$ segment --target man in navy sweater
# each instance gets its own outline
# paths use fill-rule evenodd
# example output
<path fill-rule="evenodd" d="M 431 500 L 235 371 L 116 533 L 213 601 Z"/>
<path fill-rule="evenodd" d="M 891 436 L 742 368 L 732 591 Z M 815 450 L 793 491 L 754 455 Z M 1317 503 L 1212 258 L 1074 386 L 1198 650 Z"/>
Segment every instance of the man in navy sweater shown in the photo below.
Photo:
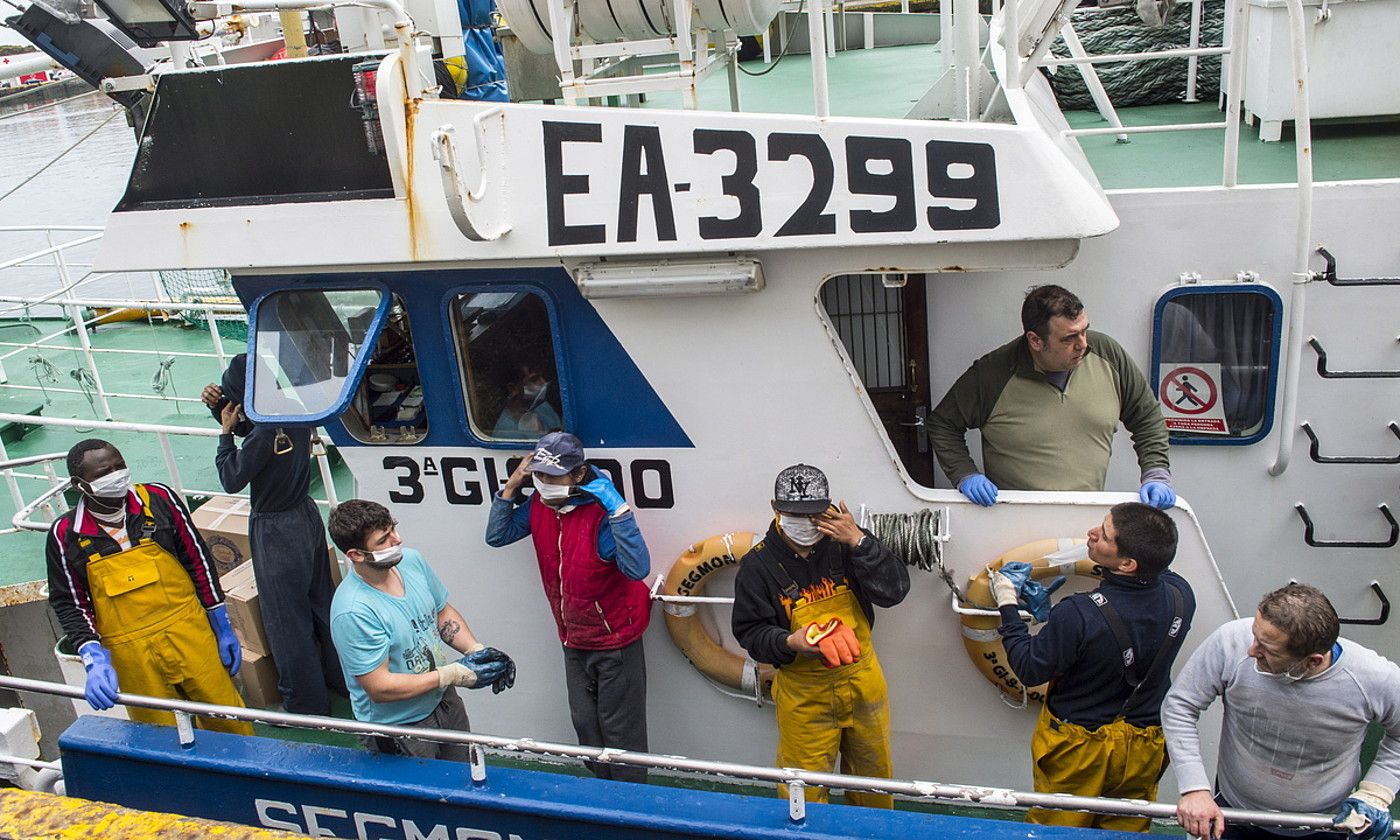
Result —
<path fill-rule="evenodd" d="M 1114 506 L 1101 524 L 1088 532 L 1088 555 L 1103 571 L 1104 583 L 1094 591 L 1068 596 L 1055 605 L 1039 634 L 1031 636 L 1018 611 L 1016 587 L 1005 575 L 993 572 L 992 581 L 1003 623 L 999 629 L 1011 668 L 1026 686 L 1053 681 L 1031 742 L 1035 791 L 1152 800 L 1167 762 L 1160 718 L 1161 703 L 1170 685 L 1170 669 L 1195 611 L 1195 598 L 1185 579 L 1167 570 L 1177 548 L 1177 529 L 1168 515 L 1146 504 L 1132 502 Z M 1034 823 L 1146 832 L 1148 819 L 1032 809 L 1027 818 Z"/>

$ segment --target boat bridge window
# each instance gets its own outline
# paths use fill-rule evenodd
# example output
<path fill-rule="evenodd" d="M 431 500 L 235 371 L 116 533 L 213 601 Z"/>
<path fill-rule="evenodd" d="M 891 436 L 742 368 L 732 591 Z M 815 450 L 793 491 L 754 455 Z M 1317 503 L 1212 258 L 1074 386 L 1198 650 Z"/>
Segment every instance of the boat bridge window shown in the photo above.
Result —
<path fill-rule="evenodd" d="M 461 293 L 453 304 L 453 324 L 472 432 L 483 441 L 532 442 L 545 433 L 564 428 L 564 413 L 551 324 L 545 301 L 537 294 L 521 291 Z"/>
<path fill-rule="evenodd" d="M 338 412 L 349 397 L 350 382 L 367 350 L 366 339 L 384 317 L 384 293 L 373 289 L 295 290 L 274 292 L 254 305 L 254 348 L 257 362 L 253 370 L 253 404 L 249 416 L 256 422 L 313 422 Z"/>
<path fill-rule="evenodd" d="M 1155 306 L 1151 379 L 1156 385 L 1173 444 L 1240 445 L 1254 443 L 1266 436 L 1271 428 L 1279 358 L 1282 303 L 1277 293 L 1262 284 L 1234 284 L 1226 286 L 1195 286 L 1172 289 L 1160 298 Z"/>
<path fill-rule="evenodd" d="M 921 423 L 929 410 L 928 335 L 924 275 L 895 274 L 859 274 L 833 277 L 819 291 L 819 301 L 876 411 L 887 436 L 911 478 L 922 485 L 933 486 L 934 459 Z"/>
<path fill-rule="evenodd" d="M 385 322 L 372 348 L 365 374 L 361 379 L 350 407 L 341 417 L 346 430 L 359 441 L 372 444 L 411 444 L 419 442 L 426 436 L 428 425 L 424 394 L 408 314 L 401 298 L 394 294 Z"/>

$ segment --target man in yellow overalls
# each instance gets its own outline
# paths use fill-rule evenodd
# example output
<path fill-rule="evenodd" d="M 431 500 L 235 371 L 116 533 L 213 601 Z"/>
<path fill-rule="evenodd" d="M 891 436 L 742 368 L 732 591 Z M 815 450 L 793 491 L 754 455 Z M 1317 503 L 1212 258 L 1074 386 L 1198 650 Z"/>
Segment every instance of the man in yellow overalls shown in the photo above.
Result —
<path fill-rule="evenodd" d="M 732 626 L 736 639 L 755 660 L 779 667 L 772 690 L 779 728 L 776 765 L 830 773 L 841 755 L 841 772 L 852 775 L 891 778 L 889 692 L 871 638 L 874 606 L 891 607 L 901 602 L 910 589 L 907 567 L 870 533 L 858 527 L 843 501 L 838 508 L 831 504 L 826 476 L 816 467 L 799 463 L 778 473 L 772 506 L 776 516 L 765 537 L 742 559 L 736 582 Z M 847 800 L 860 806 L 892 808 L 891 796 L 871 793 L 847 793 Z M 806 787 L 806 800 L 825 803 L 829 795 L 824 788 Z"/>
<path fill-rule="evenodd" d="M 119 692 L 242 707 L 243 703 L 230 678 L 241 665 L 241 649 L 231 627 L 211 558 L 182 500 L 166 485 L 133 483 L 121 453 L 107 441 L 89 438 L 72 447 L 66 461 L 73 486 L 82 494 L 78 506 L 51 525 L 46 548 L 50 603 L 71 643 L 78 650 L 87 671 L 85 695 L 93 709 L 112 708 Z M 251 725 L 243 721 L 197 718 L 201 728 L 252 735 Z M 172 713 L 128 706 L 131 720 L 172 725 Z"/>

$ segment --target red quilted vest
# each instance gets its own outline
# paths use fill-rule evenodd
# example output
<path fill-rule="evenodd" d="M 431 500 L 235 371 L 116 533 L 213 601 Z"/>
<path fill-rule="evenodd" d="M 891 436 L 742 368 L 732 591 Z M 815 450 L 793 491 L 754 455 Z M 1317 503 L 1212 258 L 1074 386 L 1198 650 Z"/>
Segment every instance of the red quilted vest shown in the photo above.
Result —
<path fill-rule="evenodd" d="M 597 552 L 597 534 L 607 513 L 597 504 L 582 505 L 565 514 L 560 514 L 537 499 L 531 499 L 530 526 L 544 589 L 557 624 L 560 640 L 567 647 L 586 650 L 610 650 L 624 647 L 640 637 L 649 623 L 650 611 L 649 589 L 643 582 L 629 579 L 613 564 L 603 560 Z"/>

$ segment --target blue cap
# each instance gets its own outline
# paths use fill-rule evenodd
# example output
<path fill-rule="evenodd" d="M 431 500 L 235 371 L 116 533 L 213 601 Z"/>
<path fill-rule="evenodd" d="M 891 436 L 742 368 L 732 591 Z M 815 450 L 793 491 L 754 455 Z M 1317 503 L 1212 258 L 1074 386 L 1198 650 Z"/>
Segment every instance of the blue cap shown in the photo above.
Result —
<path fill-rule="evenodd" d="M 574 435 L 564 432 L 552 432 L 542 437 L 537 443 L 529 464 L 528 471 L 553 476 L 561 476 L 571 473 L 585 462 L 584 450 L 581 441 Z"/>

